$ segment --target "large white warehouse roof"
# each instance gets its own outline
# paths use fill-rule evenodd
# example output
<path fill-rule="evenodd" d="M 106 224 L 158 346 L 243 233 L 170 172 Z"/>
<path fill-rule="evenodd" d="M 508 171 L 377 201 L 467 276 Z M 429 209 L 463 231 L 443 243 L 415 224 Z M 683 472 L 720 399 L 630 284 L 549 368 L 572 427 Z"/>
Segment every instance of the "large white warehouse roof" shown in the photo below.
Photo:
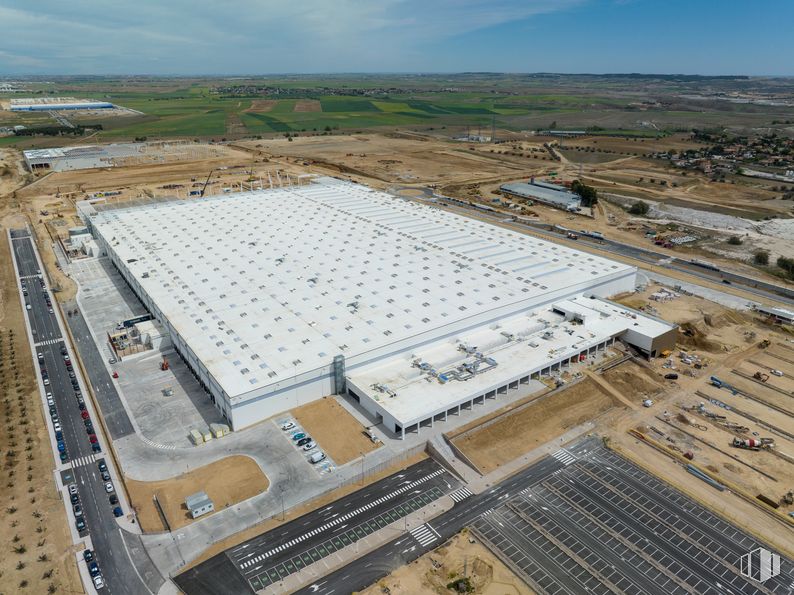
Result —
<path fill-rule="evenodd" d="M 543 303 L 634 273 L 632 267 L 357 185 L 323 177 L 313 184 L 199 199 L 166 201 L 128 208 L 101 210 L 90 217 L 96 230 L 233 401 L 262 393 L 264 388 L 330 364 L 335 355 L 344 355 L 349 366 L 368 363 L 446 336 L 516 314 Z"/>

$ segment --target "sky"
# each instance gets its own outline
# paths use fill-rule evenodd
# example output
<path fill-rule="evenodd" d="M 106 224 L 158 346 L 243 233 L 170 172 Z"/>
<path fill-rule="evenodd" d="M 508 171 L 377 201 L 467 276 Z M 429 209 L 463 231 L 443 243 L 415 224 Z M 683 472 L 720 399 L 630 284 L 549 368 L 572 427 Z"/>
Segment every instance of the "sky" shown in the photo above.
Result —
<path fill-rule="evenodd" d="M 395 72 L 472 72 L 644 73 L 794 75 L 794 0 L 133 0 L 0 0 L 0 75 L 51 74 L 146 74 L 161 75 Z"/>

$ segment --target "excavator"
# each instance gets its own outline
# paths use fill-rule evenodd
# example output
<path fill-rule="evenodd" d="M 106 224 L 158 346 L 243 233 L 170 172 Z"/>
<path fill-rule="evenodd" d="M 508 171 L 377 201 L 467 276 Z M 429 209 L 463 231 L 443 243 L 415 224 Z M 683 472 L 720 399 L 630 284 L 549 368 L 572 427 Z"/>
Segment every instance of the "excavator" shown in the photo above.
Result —
<path fill-rule="evenodd" d="M 763 373 L 759 371 L 756 371 L 753 375 L 754 379 L 764 383 L 767 382 L 769 378 L 769 374 Z"/>

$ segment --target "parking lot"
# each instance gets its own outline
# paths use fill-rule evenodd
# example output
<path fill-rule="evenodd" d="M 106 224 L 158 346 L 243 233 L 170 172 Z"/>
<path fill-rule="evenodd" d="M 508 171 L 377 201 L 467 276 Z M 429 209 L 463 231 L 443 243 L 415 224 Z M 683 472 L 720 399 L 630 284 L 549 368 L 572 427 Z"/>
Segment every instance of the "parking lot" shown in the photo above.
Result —
<path fill-rule="evenodd" d="M 791 561 L 781 560 L 781 574 L 761 584 L 741 575 L 740 558 L 763 545 L 682 494 L 609 451 L 598 449 L 580 458 L 569 457 L 567 466 L 538 484 L 524 490 L 473 524 L 473 529 L 494 552 L 539 592 L 642 593 L 789 593 L 794 577 Z"/>
<path fill-rule="evenodd" d="M 332 472 L 337 467 L 324 450 L 322 450 L 322 445 L 317 444 L 309 434 L 293 417 L 286 417 L 276 420 L 277 425 L 281 428 L 285 435 L 306 460 L 321 476 Z"/>
<path fill-rule="evenodd" d="M 164 350 L 150 350 L 126 357 L 109 367 L 119 375 L 116 381 L 127 411 L 134 420 L 144 437 L 157 445 L 167 447 L 190 447 L 189 430 L 206 431 L 210 423 L 226 423 L 188 368 L 171 347 Z M 120 321 L 145 314 L 146 310 L 106 257 L 74 262 L 70 266 L 70 272 L 80 286 L 79 300 L 80 309 L 88 323 L 93 339 L 104 358 L 103 365 L 108 366 L 107 361 L 113 354 L 108 344 L 106 333 L 113 330 Z M 160 370 L 160 364 L 164 356 L 169 361 L 169 370 Z"/>

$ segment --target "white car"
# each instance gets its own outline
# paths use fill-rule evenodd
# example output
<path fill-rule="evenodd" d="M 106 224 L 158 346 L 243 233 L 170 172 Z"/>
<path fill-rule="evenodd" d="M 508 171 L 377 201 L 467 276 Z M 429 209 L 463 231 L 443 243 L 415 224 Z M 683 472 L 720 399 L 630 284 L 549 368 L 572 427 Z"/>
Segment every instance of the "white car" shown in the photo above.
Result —
<path fill-rule="evenodd" d="M 284 423 L 280 426 L 283 431 L 287 431 L 292 429 L 295 428 L 295 423 L 291 421 L 289 421 Z"/>
<path fill-rule="evenodd" d="M 94 585 L 96 589 L 102 589 L 105 585 L 103 578 L 99 575 L 94 577 L 93 578 Z"/>
<path fill-rule="evenodd" d="M 62 429 L 62 428 L 59 422 L 54 422 L 53 425 L 54 431 L 57 432 L 61 431 Z"/>
<path fill-rule="evenodd" d="M 45 386 L 49 386 L 50 382 L 49 383 L 49 379 L 45 378 L 44 380 L 43 378 L 43 383 Z"/>
<path fill-rule="evenodd" d="M 78 493 L 78 489 L 76 483 L 71 483 L 73 484 L 69 484 L 68 489 L 70 495 L 74 495 Z"/>
<path fill-rule="evenodd" d="M 31 310 L 31 304 L 26 304 L 26 308 L 27 310 Z"/>
<path fill-rule="evenodd" d="M 770 372 L 773 375 L 779 377 L 783 377 L 784 375 L 785 374 L 781 371 L 776 369 L 771 369 Z"/>
<path fill-rule="evenodd" d="M 114 489 L 112 482 L 106 482 L 104 488 L 105 486 L 105 490 L 107 493 L 111 493 L 115 490 Z"/>
<path fill-rule="evenodd" d="M 316 447 L 316 443 L 313 440 L 307 443 L 302 447 L 304 451 L 309 451 L 314 448 Z"/>

